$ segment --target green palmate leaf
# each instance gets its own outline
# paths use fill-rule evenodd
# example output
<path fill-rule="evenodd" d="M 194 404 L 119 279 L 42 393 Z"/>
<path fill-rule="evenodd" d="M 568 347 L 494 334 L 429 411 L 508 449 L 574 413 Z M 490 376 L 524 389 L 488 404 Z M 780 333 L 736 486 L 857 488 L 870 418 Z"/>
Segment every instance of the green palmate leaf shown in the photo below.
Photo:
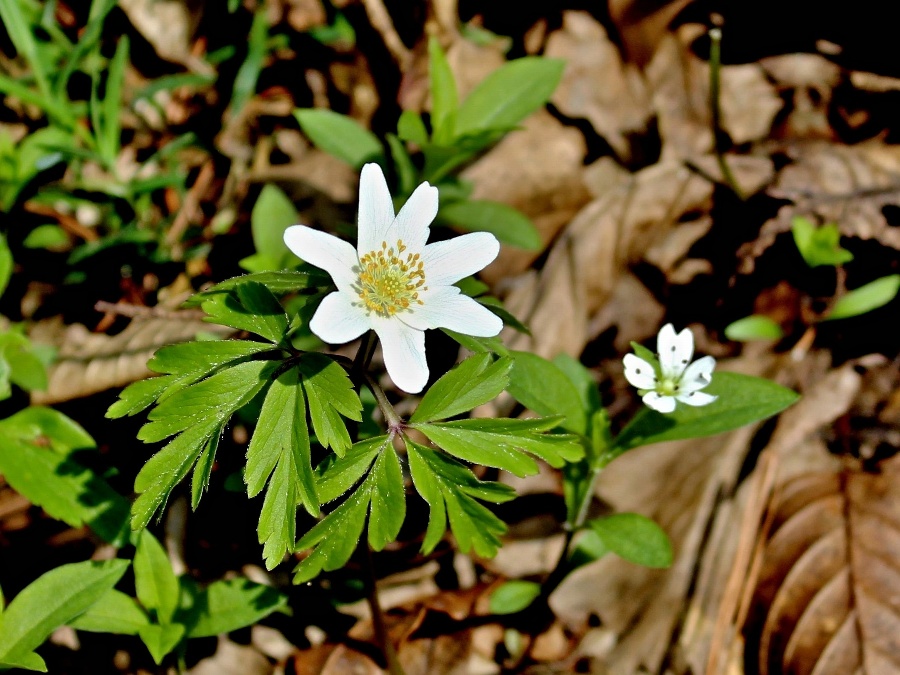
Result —
<path fill-rule="evenodd" d="M 768 380 L 729 372 L 715 372 L 710 385 L 703 391 L 718 396 L 717 400 L 707 406 L 695 407 L 679 405 L 673 413 L 664 415 L 646 408 L 641 410 L 614 440 L 614 455 L 635 447 L 665 441 L 708 436 L 732 430 L 777 414 L 795 402 L 798 397 L 796 393 Z"/>
<path fill-rule="evenodd" d="M 207 340 L 180 343 L 163 347 L 157 351 L 147 364 L 149 369 L 157 373 L 187 376 L 198 379 L 229 363 L 249 358 L 257 354 L 274 349 L 271 344 L 242 340 Z"/>
<path fill-rule="evenodd" d="M 185 626 L 178 624 L 170 624 L 160 625 L 150 624 L 139 629 L 138 635 L 147 647 L 155 663 L 159 665 L 165 657 L 178 645 L 185 633 Z"/>
<path fill-rule="evenodd" d="M 308 108 L 295 110 L 294 114 L 304 132 L 318 148 L 346 162 L 356 169 L 360 169 L 366 162 L 383 160 L 383 149 L 377 137 L 369 131 L 363 128 L 351 118 L 329 110 Z"/>
<path fill-rule="evenodd" d="M 179 605 L 179 582 L 173 571 L 167 555 L 160 543 L 146 529 L 140 535 L 133 562 L 137 598 L 157 624 L 170 624 Z"/>
<path fill-rule="evenodd" d="M 245 404 L 266 385 L 277 364 L 271 361 L 246 361 L 221 371 L 207 378 L 178 391 L 163 400 L 149 415 L 150 422 L 144 425 L 138 433 L 138 438 L 146 442 L 157 442 L 190 428 L 199 423 L 221 426 L 239 408 Z"/>
<path fill-rule="evenodd" d="M 93 441 L 82 428 L 60 413 L 52 409 L 33 407 L 20 412 L 5 420 L 0 421 L 0 472 L 11 486 L 35 505 L 43 507 L 48 514 L 74 527 L 87 525 L 106 541 L 119 545 L 127 542 L 129 501 L 112 489 L 106 481 L 71 456 L 74 450 L 94 448 Z"/>
<path fill-rule="evenodd" d="M 514 365 L 510 374 L 509 393 L 525 406 L 541 415 L 564 415 L 565 418 L 561 425 L 566 429 L 583 435 L 587 433 L 587 421 L 586 412 L 579 392 L 562 370 L 552 362 L 530 352 L 513 351 Z"/>
<path fill-rule="evenodd" d="M 454 136 L 454 127 L 455 117 L 458 107 L 458 96 L 455 80 L 451 69 L 443 51 L 437 39 L 432 36 L 428 41 L 429 64 L 429 80 L 432 103 L 431 108 L 431 120 L 434 142 L 439 145 L 446 145 L 451 143 Z"/>
<path fill-rule="evenodd" d="M 402 471 L 395 451 L 390 444 L 384 443 L 376 457 L 371 470 L 363 482 L 339 507 L 306 533 L 296 545 L 297 550 L 315 547 L 312 553 L 298 565 L 295 571 L 295 583 L 301 583 L 315 577 L 321 570 L 330 571 L 342 567 L 347 561 L 355 548 L 368 514 L 368 543 L 377 551 L 396 538 L 405 517 L 406 509 Z"/>
<path fill-rule="evenodd" d="M 837 300 L 824 320 L 833 320 L 853 317 L 863 314 L 883 306 L 892 301 L 900 290 L 900 274 L 894 274 L 876 280 L 849 292 Z"/>
<path fill-rule="evenodd" d="M 8 375 L 9 381 L 28 391 L 46 390 L 48 381 L 45 364 L 35 352 L 30 340 L 23 334 L 14 329 L 7 332 L 0 334 L 0 358 L 9 365 Z"/>
<path fill-rule="evenodd" d="M 635 513 L 622 513 L 588 521 L 588 524 L 609 550 L 629 561 L 646 567 L 657 568 L 670 567 L 673 557 L 671 542 L 665 532 L 652 520 Z"/>
<path fill-rule="evenodd" d="M 196 464 L 192 475 L 191 494 L 191 502 L 192 510 L 196 510 L 202 497 L 203 492 L 207 489 L 211 475 L 220 438 L 217 434 L 207 439 L 200 456 Z"/>
<path fill-rule="evenodd" d="M 320 444 L 335 451 L 339 455 L 344 454 L 351 445 L 350 437 L 342 416 L 357 422 L 362 421 L 362 404 L 346 371 L 333 359 L 317 354 L 310 353 L 303 356 L 299 365 L 303 387 L 307 397 L 313 429 Z"/>
<path fill-rule="evenodd" d="M 456 128 L 456 137 L 492 129 L 513 127 L 546 103 L 560 81 L 565 64 L 563 60 L 534 57 L 525 57 L 508 63 L 485 78 L 465 100 L 458 112 Z"/>
<path fill-rule="evenodd" d="M 760 315 L 751 315 L 735 321 L 728 325 L 725 329 L 725 335 L 729 340 L 738 341 L 769 340 L 777 340 L 784 336 L 780 325 L 768 316 Z"/>
<path fill-rule="evenodd" d="M 456 201 L 441 207 L 439 218 L 441 222 L 457 226 L 468 231 L 485 231 L 494 234 L 501 242 L 527 250 L 540 250 L 543 244 L 536 226 L 526 215 L 514 208 L 502 203 L 484 200 Z"/>
<path fill-rule="evenodd" d="M 239 286 L 251 281 L 263 284 L 276 296 L 321 286 L 328 286 L 331 282 L 328 276 L 315 268 L 310 267 L 303 271 L 270 271 L 251 274 L 235 277 L 219 283 L 206 290 L 200 292 L 191 297 L 184 303 L 184 307 L 195 307 L 212 297 L 223 295 L 235 290 Z"/>
<path fill-rule="evenodd" d="M 539 583 L 520 580 L 512 580 L 504 583 L 493 591 L 490 597 L 489 605 L 492 613 L 502 615 L 515 613 L 524 610 L 540 595 L 541 587 Z"/>
<path fill-rule="evenodd" d="M 420 115 L 412 110 L 404 110 L 401 115 L 398 121 L 397 132 L 400 139 L 422 146 L 426 145 L 429 141 L 428 133 L 424 123 Z"/>
<path fill-rule="evenodd" d="M 300 222 L 299 214 L 293 204 L 283 191 L 274 185 L 264 185 L 251 213 L 251 229 L 254 245 L 257 252 L 276 262 L 275 270 L 279 270 L 299 261 L 284 244 L 283 235 L 286 228 Z"/>
<path fill-rule="evenodd" d="M 469 469 L 451 458 L 406 439 L 406 445 L 412 479 L 417 491 L 428 504 L 430 509 L 428 525 L 422 547 L 423 553 L 429 553 L 439 543 L 447 528 L 448 520 L 460 550 L 466 552 L 473 550 L 482 557 L 494 557 L 501 544 L 500 536 L 506 531 L 506 525 L 477 499 L 500 504 L 515 498 L 515 491 L 508 486 L 498 483 L 479 481 Z"/>
<path fill-rule="evenodd" d="M 197 619 L 191 624 L 186 636 L 190 638 L 209 637 L 233 631 L 254 624 L 264 617 L 286 606 L 289 597 L 271 587 L 255 583 L 245 579 L 232 579 L 214 582 L 204 589 L 196 591 L 195 604 L 199 609 Z"/>
<path fill-rule="evenodd" d="M 317 472 L 320 476 L 317 484 L 319 497 L 323 504 L 333 501 L 348 492 L 369 470 L 376 458 L 390 442 L 390 438 L 386 434 L 355 443 L 350 451 L 340 458 L 331 457 L 317 467 Z"/>
<path fill-rule="evenodd" d="M 505 389 L 509 380 L 508 375 L 513 362 L 505 357 L 495 362 L 488 353 L 483 353 L 467 359 L 440 378 L 426 393 L 410 420 L 411 423 L 436 421 L 446 419 L 470 410 L 493 399 Z"/>
<path fill-rule="evenodd" d="M 110 560 L 101 562 L 86 562 L 63 565 L 44 574 L 28 586 L 15 597 L 0 617 L 0 663 L 19 663 L 31 667 L 40 662 L 32 653 L 56 628 L 66 623 L 83 612 L 115 585 L 128 568 L 128 560 Z"/>
<path fill-rule="evenodd" d="M 306 418 L 306 403 L 300 383 L 298 370 L 294 368 L 282 373 L 271 386 L 263 403 L 256 429 L 248 447 L 245 477 L 250 498 L 259 494 L 268 480 L 268 486 L 258 526 L 259 541 L 264 545 L 264 556 L 268 570 L 272 569 L 292 547 L 296 538 L 296 510 L 302 504 L 311 515 L 319 515 L 319 505 L 311 463 L 311 453 Z"/>
<path fill-rule="evenodd" d="M 527 452 L 542 459 L 554 467 L 561 467 L 568 461 L 575 461 L 584 456 L 584 450 L 576 436 L 568 434 L 549 435 L 541 433 L 557 425 L 560 421 L 558 417 L 535 419 L 471 419 L 432 424 L 413 424 L 409 425 L 427 435 L 431 441 L 451 454 L 472 463 L 504 469 L 518 476 L 537 474 L 538 468 L 535 460 L 523 453 Z"/>
<path fill-rule="evenodd" d="M 82 614 L 68 622 L 69 626 L 83 631 L 129 635 L 138 635 L 140 628 L 150 625 L 150 619 L 134 598 L 112 588 L 102 596 Z"/>
<path fill-rule="evenodd" d="M 213 295 L 202 303 L 202 309 L 209 315 L 204 320 L 260 335 L 274 343 L 280 342 L 287 327 L 287 318 L 282 307 L 273 294 L 262 284 L 255 282 L 246 282 L 236 286 L 235 291 L 228 293 L 221 293 Z"/>
<path fill-rule="evenodd" d="M 806 218 L 796 217 L 792 221 L 792 232 L 795 243 L 804 260 L 810 267 L 823 266 L 838 266 L 853 260 L 853 254 L 839 246 L 840 232 L 836 224 L 827 224 L 818 228 Z"/>
<path fill-rule="evenodd" d="M 172 375 L 168 376 L 154 377 L 132 383 L 120 392 L 118 400 L 112 404 L 106 412 L 106 417 L 113 419 L 133 415 L 148 407 L 158 399 L 169 386 L 175 384 L 179 381 L 178 377 Z"/>
<path fill-rule="evenodd" d="M 577 360 L 566 354 L 560 353 L 553 359 L 553 363 L 570 381 L 578 393 L 582 408 L 586 413 L 591 414 L 602 408 L 602 403 L 597 385 L 590 371 Z"/>

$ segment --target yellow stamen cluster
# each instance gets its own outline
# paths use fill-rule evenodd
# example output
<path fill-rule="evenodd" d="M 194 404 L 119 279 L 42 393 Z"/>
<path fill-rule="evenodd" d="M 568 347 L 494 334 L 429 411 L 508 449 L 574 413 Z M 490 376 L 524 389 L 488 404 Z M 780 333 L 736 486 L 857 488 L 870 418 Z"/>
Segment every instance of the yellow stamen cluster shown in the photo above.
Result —
<path fill-rule="evenodd" d="M 354 287 L 362 303 L 367 309 L 385 317 L 390 317 L 417 304 L 423 304 L 419 297 L 419 292 L 426 290 L 424 268 L 420 253 L 403 255 L 407 247 L 398 239 L 396 247 L 389 247 L 387 242 L 382 242 L 381 249 L 372 251 L 359 258 L 358 281 Z"/>

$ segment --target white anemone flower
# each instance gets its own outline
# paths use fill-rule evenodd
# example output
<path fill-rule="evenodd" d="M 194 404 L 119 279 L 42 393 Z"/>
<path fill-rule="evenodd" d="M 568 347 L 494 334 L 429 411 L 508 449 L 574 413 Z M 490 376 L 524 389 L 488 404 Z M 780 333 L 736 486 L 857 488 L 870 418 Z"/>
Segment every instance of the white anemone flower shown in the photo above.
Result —
<path fill-rule="evenodd" d="M 332 235 L 301 225 L 291 226 L 284 231 L 284 241 L 292 252 L 307 262 L 328 272 L 338 289 L 324 298 L 310 322 L 311 331 L 328 344 L 340 344 L 352 341 L 371 328 L 380 338 L 387 373 L 399 388 L 410 393 L 419 393 L 427 383 L 429 372 L 425 355 L 424 330 L 443 327 L 470 336 L 490 337 L 498 334 L 504 325 L 499 317 L 471 298 L 461 293 L 454 283 L 479 271 L 495 259 L 499 252 L 499 241 L 489 232 L 477 232 L 426 245 L 430 225 L 438 211 L 438 190 L 426 182 L 419 185 L 396 216 L 382 169 L 370 162 L 362 168 L 360 183 L 357 247 Z"/>
<path fill-rule="evenodd" d="M 718 397 L 699 391 L 710 384 L 716 360 L 711 356 L 705 356 L 691 363 L 694 350 L 694 340 L 689 328 L 676 333 L 672 324 L 666 324 L 659 332 L 657 339 L 659 367 L 633 354 L 624 356 L 624 374 L 629 383 L 639 389 L 644 403 L 649 407 L 661 413 L 674 412 L 677 401 L 693 406 L 702 406 L 712 403 Z"/>

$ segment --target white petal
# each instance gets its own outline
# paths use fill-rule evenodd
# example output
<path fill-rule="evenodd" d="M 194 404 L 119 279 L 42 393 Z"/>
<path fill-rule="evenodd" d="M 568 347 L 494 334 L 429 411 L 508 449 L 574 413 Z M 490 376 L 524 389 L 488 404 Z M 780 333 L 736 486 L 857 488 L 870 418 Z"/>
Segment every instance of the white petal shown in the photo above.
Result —
<path fill-rule="evenodd" d="M 296 255 L 307 262 L 328 272 L 340 290 L 349 291 L 356 280 L 357 276 L 353 269 L 358 263 L 358 256 L 352 245 L 332 235 L 301 225 L 287 227 L 283 236 L 285 244 Z"/>
<path fill-rule="evenodd" d="M 424 304 L 415 308 L 412 312 L 405 312 L 397 316 L 406 324 L 419 330 L 439 328 L 447 328 L 466 335 L 481 337 L 494 337 L 502 330 L 503 322 L 498 316 L 476 301 L 460 292 L 457 287 L 445 286 L 424 293 L 420 296 Z"/>
<path fill-rule="evenodd" d="M 447 240 L 433 243 L 426 246 L 422 255 L 424 264 L 426 283 L 431 288 L 450 285 L 481 270 L 496 258 L 499 252 L 499 243 L 494 235 L 486 232 L 476 232 L 467 234 Z"/>
<path fill-rule="evenodd" d="M 644 395 L 642 399 L 647 406 L 661 413 L 669 413 L 673 412 L 676 406 L 675 398 L 668 396 L 663 396 L 653 390 Z"/>
<path fill-rule="evenodd" d="M 683 393 L 676 396 L 679 401 L 692 406 L 704 406 L 710 404 L 718 398 L 717 396 L 698 391 L 694 391 L 685 394 Z"/>
<path fill-rule="evenodd" d="M 353 304 L 354 296 L 339 291 L 331 293 L 323 299 L 310 322 L 310 330 L 327 344 L 341 344 L 352 341 L 372 327 L 366 312 Z"/>
<path fill-rule="evenodd" d="M 659 332 L 657 340 L 657 347 L 661 369 L 664 376 L 672 378 L 677 378 L 689 364 L 694 352 L 693 335 L 689 329 L 685 329 L 676 335 L 672 324 L 666 324 Z"/>
<path fill-rule="evenodd" d="M 687 393 L 699 390 L 705 388 L 711 381 L 712 377 L 712 373 L 715 367 L 715 359 L 711 356 L 705 356 L 690 364 L 683 374 L 679 383 L 679 391 L 682 393 Z"/>
<path fill-rule="evenodd" d="M 430 231 L 429 227 L 438 212 L 438 189 L 425 182 L 417 187 L 394 219 L 385 236 L 388 246 L 394 246 L 399 239 L 413 253 L 420 252 L 424 250 Z"/>
<path fill-rule="evenodd" d="M 381 168 L 378 164 L 368 163 L 362 167 L 360 179 L 359 208 L 358 217 L 358 252 L 363 255 L 370 251 L 380 249 L 383 240 L 394 218 L 394 211 L 391 195 Z"/>
<path fill-rule="evenodd" d="M 639 389 L 651 389 L 655 388 L 657 381 L 654 366 L 633 354 L 626 354 L 623 360 L 624 368 L 624 374 L 628 382 L 633 386 Z"/>
<path fill-rule="evenodd" d="M 424 332 L 408 326 L 396 318 L 386 318 L 374 317 L 373 326 L 381 341 L 383 356 L 388 375 L 399 388 L 408 393 L 419 393 L 428 381 L 429 372 L 425 355 Z"/>

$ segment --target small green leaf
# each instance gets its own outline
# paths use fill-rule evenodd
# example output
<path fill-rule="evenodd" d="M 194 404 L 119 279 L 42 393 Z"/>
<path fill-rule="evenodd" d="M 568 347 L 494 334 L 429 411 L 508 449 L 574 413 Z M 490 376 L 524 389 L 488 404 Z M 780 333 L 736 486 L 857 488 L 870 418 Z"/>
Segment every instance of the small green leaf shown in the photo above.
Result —
<path fill-rule="evenodd" d="M 441 377 L 426 393 L 410 420 L 411 423 L 436 421 L 446 419 L 470 410 L 493 399 L 505 389 L 508 383 L 512 360 L 504 358 L 494 362 L 490 355 L 486 353 L 470 357 Z"/>
<path fill-rule="evenodd" d="M 205 301 L 213 297 L 227 294 L 243 284 L 250 282 L 255 282 L 263 284 L 276 296 L 320 286 L 327 286 L 331 284 L 330 277 L 325 273 L 310 266 L 302 271 L 268 271 L 235 277 L 219 283 L 208 289 L 195 294 L 184 303 L 184 307 L 194 307 L 199 306 Z"/>
<path fill-rule="evenodd" d="M 99 562 L 92 561 L 62 565 L 44 574 L 19 593 L 9 604 L 0 617 L 0 662 L 25 664 L 31 667 L 38 662 L 31 652 L 37 647 L 58 627 L 70 621 L 96 602 L 117 583 L 129 566 L 129 562 L 124 560 L 111 560 Z"/>
<path fill-rule="evenodd" d="M 711 384 L 702 391 L 719 397 L 708 406 L 698 407 L 679 405 L 673 413 L 665 415 L 646 408 L 641 410 L 614 440 L 614 455 L 632 448 L 667 441 L 708 436 L 730 431 L 777 414 L 795 402 L 798 397 L 796 393 L 769 380 L 730 372 L 717 372 L 713 375 Z"/>
<path fill-rule="evenodd" d="M 429 80 L 431 96 L 431 121 L 434 142 L 439 145 L 449 145 L 454 137 L 454 124 L 458 106 L 458 96 L 454 76 L 444 53 L 437 39 L 433 35 L 428 42 L 429 66 Z"/>
<path fill-rule="evenodd" d="M 489 602 L 490 611 L 495 614 L 504 615 L 520 612 L 529 606 L 541 594 L 541 587 L 539 583 L 521 580 L 510 580 L 497 587 L 491 594 Z"/>
<path fill-rule="evenodd" d="M 456 138 L 468 134 L 500 128 L 509 128 L 515 126 L 547 102 L 561 79 L 565 64 L 563 60 L 534 57 L 525 57 L 507 63 L 484 79 L 466 99 L 459 110 L 456 127 Z"/>
<path fill-rule="evenodd" d="M 499 299 L 492 296 L 484 296 L 477 298 L 478 302 L 486 307 L 503 320 L 504 325 L 510 327 L 519 332 L 526 335 L 531 335 L 531 330 L 509 311 L 505 307 Z"/>
<path fill-rule="evenodd" d="M 214 582 L 199 592 L 195 603 L 200 609 L 199 615 L 190 627 L 187 634 L 188 638 L 209 637 L 230 632 L 254 624 L 264 617 L 285 606 L 288 600 L 287 596 L 273 588 L 244 579 L 232 579 Z"/>
<path fill-rule="evenodd" d="M 582 435 L 587 434 L 587 421 L 586 412 L 578 391 L 566 375 L 552 362 L 530 352 L 513 351 L 514 365 L 510 374 L 509 393 L 525 406 L 541 415 L 566 415 L 562 425 L 566 429 Z"/>
<path fill-rule="evenodd" d="M 374 550 L 379 551 L 397 538 L 406 514 L 406 502 L 403 475 L 397 454 L 392 445 L 386 445 L 380 453 L 366 482 L 371 485 L 370 512 L 368 524 L 368 542 Z"/>
<path fill-rule="evenodd" d="M 581 401 L 582 409 L 587 413 L 593 413 L 603 407 L 596 381 L 589 370 L 576 359 L 564 353 L 560 353 L 553 359 L 553 363 L 569 380 L 575 388 Z"/>
<path fill-rule="evenodd" d="M 170 624 L 160 625 L 150 624 L 139 629 L 139 636 L 148 649 L 155 663 L 159 665 L 162 661 L 178 644 L 184 635 L 185 626 L 178 624 Z"/>
<path fill-rule="evenodd" d="M 283 235 L 286 228 L 300 222 L 299 214 L 293 204 L 281 189 L 274 185 L 269 184 L 264 186 L 251 212 L 251 229 L 254 245 L 257 253 L 270 257 L 276 262 L 275 270 L 280 270 L 292 262 L 296 263 L 297 259 L 284 244 Z"/>
<path fill-rule="evenodd" d="M 108 418 L 114 419 L 133 415 L 147 408 L 159 398 L 167 388 L 178 380 L 174 375 L 154 377 L 132 383 L 120 392 L 119 399 L 110 406 L 104 415 Z"/>
<path fill-rule="evenodd" d="M 810 267 L 825 266 L 838 266 L 853 260 L 853 254 L 839 246 L 840 232 L 837 224 L 827 224 L 818 228 L 806 218 L 797 216 L 792 219 L 792 232 L 795 243 L 804 260 Z"/>
<path fill-rule="evenodd" d="M 734 321 L 725 328 L 725 336 L 730 340 L 741 342 L 759 340 L 777 340 L 784 336 L 780 325 L 768 316 L 762 315 L 751 315 Z"/>
<path fill-rule="evenodd" d="M 128 635 L 138 635 L 140 629 L 150 624 L 150 620 L 135 599 L 115 589 L 111 589 L 105 594 L 85 612 L 67 623 L 73 628 L 84 631 Z"/>
<path fill-rule="evenodd" d="M 398 123 L 397 132 L 400 139 L 422 146 L 426 145 L 429 141 L 428 133 L 424 123 L 420 115 L 412 110 L 404 110 L 401 114 Z"/>
<path fill-rule="evenodd" d="M 270 291 L 262 284 L 254 282 L 246 282 L 238 285 L 233 293 L 213 295 L 202 303 L 202 309 L 209 315 L 204 320 L 260 335 L 276 344 L 280 341 L 287 326 L 287 319 L 281 306 Z M 265 293 L 259 289 L 265 289 Z"/>
<path fill-rule="evenodd" d="M 318 575 L 321 570 L 330 571 L 341 568 L 349 559 L 355 549 L 360 537 L 365 523 L 370 494 L 369 489 L 361 487 L 337 508 L 311 529 L 296 543 L 295 550 L 300 551 L 315 546 L 315 548 L 295 569 L 294 583 L 298 584 L 306 582 Z"/>
<path fill-rule="evenodd" d="M 671 566 L 673 557 L 671 542 L 665 532 L 652 520 L 635 513 L 622 513 L 588 521 L 588 524 L 608 549 L 625 559 L 636 564 L 653 568 L 665 568 Z"/>
<path fill-rule="evenodd" d="M 202 497 L 203 492 L 207 489 L 212 471 L 220 438 L 217 434 L 207 439 L 202 452 L 196 464 L 192 475 L 191 494 L 191 507 L 195 512 Z"/>
<path fill-rule="evenodd" d="M 0 660 L 0 670 L 11 668 L 18 668 L 42 672 L 47 672 L 46 664 L 38 654 L 33 652 L 26 654 L 18 654 L 14 657 L 5 657 Z"/>
<path fill-rule="evenodd" d="M 322 504 L 333 501 L 348 492 L 369 470 L 375 459 L 384 449 L 389 442 L 389 437 L 384 435 L 358 442 L 342 457 L 338 458 L 333 456 L 318 466 L 316 472 L 321 474 L 317 484 L 319 496 Z"/>
<path fill-rule="evenodd" d="M 366 162 L 383 160 L 383 148 L 377 137 L 369 131 L 363 128 L 352 118 L 329 110 L 308 108 L 295 110 L 294 114 L 303 131 L 318 148 L 348 163 L 355 169 L 360 169 Z"/>
<path fill-rule="evenodd" d="M 474 353 L 493 353 L 502 356 L 509 356 L 511 352 L 504 345 L 502 341 L 499 337 L 494 337 L 482 338 L 469 336 L 444 328 L 440 329 L 464 348 Z"/>
<path fill-rule="evenodd" d="M 145 529 L 140 535 L 133 562 L 137 598 L 156 623 L 165 624 L 171 623 L 179 603 L 179 582 L 173 571 L 167 555 L 160 543 Z"/>
<path fill-rule="evenodd" d="M 344 454 L 351 445 L 350 437 L 345 424 L 341 416 L 358 422 L 362 421 L 362 404 L 345 369 L 332 359 L 322 355 L 310 353 L 303 356 L 298 367 L 302 377 L 302 384 L 307 396 L 313 429 L 320 444 L 327 448 L 331 448 L 339 455 Z"/>
<path fill-rule="evenodd" d="M 824 320 L 834 320 L 848 318 L 863 314 L 884 306 L 893 300 L 900 289 L 900 273 L 883 277 L 850 291 L 837 300 Z"/>
<path fill-rule="evenodd" d="M 63 228 L 57 225 L 46 224 L 35 227 L 26 237 L 22 244 L 25 247 L 31 249 L 45 249 L 53 251 L 62 251 L 66 250 L 70 247 L 71 243 L 69 236 Z"/>
<path fill-rule="evenodd" d="M 502 242 L 525 250 L 536 251 L 541 250 L 543 243 L 535 225 L 526 215 L 514 208 L 498 202 L 483 200 L 469 200 L 452 202 L 441 207 L 439 217 L 440 222 L 457 226 L 468 231 L 484 231 L 492 233 Z"/>
<path fill-rule="evenodd" d="M 0 297 L 4 293 L 12 274 L 14 263 L 12 255 L 7 243 L 5 236 L 0 235 Z"/>
<path fill-rule="evenodd" d="M 165 346 L 158 350 L 147 364 L 149 369 L 158 373 L 184 375 L 200 378 L 225 365 L 240 360 L 249 358 L 257 354 L 274 349 L 271 344 L 242 340 L 206 340 L 187 342 Z"/>

